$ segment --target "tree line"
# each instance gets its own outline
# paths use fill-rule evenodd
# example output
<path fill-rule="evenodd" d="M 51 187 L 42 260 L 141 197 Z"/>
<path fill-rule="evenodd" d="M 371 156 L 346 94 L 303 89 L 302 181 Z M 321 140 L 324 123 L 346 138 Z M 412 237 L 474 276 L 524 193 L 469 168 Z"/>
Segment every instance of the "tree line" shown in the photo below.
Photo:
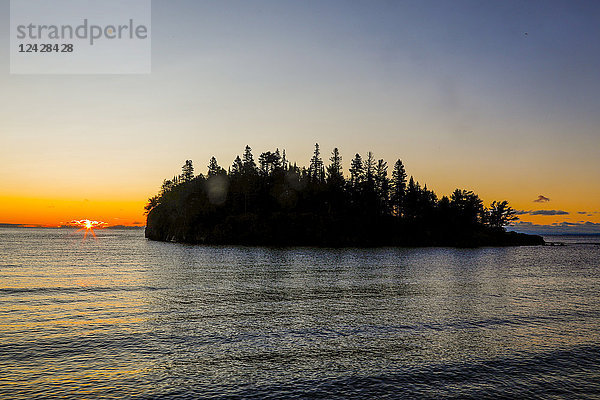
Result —
<path fill-rule="evenodd" d="M 494 201 L 487 208 L 473 191 L 457 189 L 449 196 L 438 197 L 434 192 L 407 175 L 403 162 L 399 158 L 391 168 L 391 174 L 386 160 L 376 159 L 371 151 L 363 157 L 357 153 L 351 161 L 347 177 L 342 166 L 342 157 L 337 147 L 333 149 L 325 164 L 317 143 L 308 167 L 300 167 L 287 159 L 285 151 L 274 150 L 261 153 L 256 161 L 250 147 L 246 146 L 241 157 L 237 156 L 227 170 L 220 166 L 214 156 L 210 159 L 206 175 L 195 174 L 192 160 L 186 160 L 180 175 L 164 181 L 158 194 L 149 199 L 145 209 L 148 214 L 147 236 L 155 239 L 202 243 L 217 243 L 293 245 L 479 245 L 505 238 L 505 226 L 517 219 L 515 212 L 506 201 Z"/>

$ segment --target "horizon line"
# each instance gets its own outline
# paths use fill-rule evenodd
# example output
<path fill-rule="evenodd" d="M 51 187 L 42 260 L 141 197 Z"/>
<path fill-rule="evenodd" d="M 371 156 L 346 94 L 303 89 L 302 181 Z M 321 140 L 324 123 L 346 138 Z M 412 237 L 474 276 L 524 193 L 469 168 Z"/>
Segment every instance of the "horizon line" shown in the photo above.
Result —
<path fill-rule="evenodd" d="M 512 226 L 507 226 L 507 231 L 513 231 L 518 233 L 522 233 L 553 236 L 552 235 L 562 236 L 575 235 L 585 235 L 590 236 L 594 235 L 599 236 L 600 232 L 589 232 L 582 231 L 560 232 L 557 226 L 553 225 L 538 225 L 535 227 L 540 229 L 516 229 Z M 26 228 L 55 229 L 75 229 L 76 227 L 65 225 L 49 225 L 37 224 L 15 223 L 0 223 L 0 228 L 21 228 L 28 229 Z M 139 229 L 146 228 L 146 225 L 129 225 L 120 224 L 99 228 L 101 227 L 95 228 L 100 230 L 107 229 Z M 555 233 L 551 231 L 555 229 Z"/>
<path fill-rule="evenodd" d="M 17 223 L 4 223 L 0 222 L 0 227 L 29 228 L 45 228 L 52 229 L 77 228 L 72 226 L 64 224 L 55 225 L 41 224 Z M 145 224 L 143 225 L 134 225 L 118 224 L 116 225 L 111 225 L 104 227 L 94 227 L 94 229 L 103 229 L 126 228 L 145 228 Z"/>

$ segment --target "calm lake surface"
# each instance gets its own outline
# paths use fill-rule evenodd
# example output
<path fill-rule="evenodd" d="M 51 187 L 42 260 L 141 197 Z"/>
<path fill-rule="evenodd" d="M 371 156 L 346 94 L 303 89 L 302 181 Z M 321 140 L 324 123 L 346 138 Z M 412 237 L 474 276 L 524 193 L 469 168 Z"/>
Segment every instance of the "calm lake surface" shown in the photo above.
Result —
<path fill-rule="evenodd" d="M 600 247 L 598 238 L 568 238 L 566 246 L 468 249 L 433 248 L 411 249 L 351 249 L 204 247 L 145 241 L 142 230 L 99 230 L 96 241 L 72 230 L 0 228 L 0 397 L 15 399 L 46 398 L 376 398 L 596 398 L 600 397 Z"/>

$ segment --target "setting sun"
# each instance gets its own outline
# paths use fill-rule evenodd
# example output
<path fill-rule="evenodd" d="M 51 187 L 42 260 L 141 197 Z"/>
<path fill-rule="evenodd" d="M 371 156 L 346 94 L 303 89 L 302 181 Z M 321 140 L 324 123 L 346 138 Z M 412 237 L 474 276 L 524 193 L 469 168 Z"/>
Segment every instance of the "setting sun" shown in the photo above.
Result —
<path fill-rule="evenodd" d="M 78 232 L 84 230 L 85 230 L 84 239 L 88 238 L 87 237 L 88 233 L 91 233 L 94 238 L 96 238 L 95 231 L 94 233 L 94 228 L 101 229 L 106 227 L 109 225 L 105 222 L 86 219 L 80 220 L 72 220 L 66 225 L 74 227 L 79 227 Z"/>

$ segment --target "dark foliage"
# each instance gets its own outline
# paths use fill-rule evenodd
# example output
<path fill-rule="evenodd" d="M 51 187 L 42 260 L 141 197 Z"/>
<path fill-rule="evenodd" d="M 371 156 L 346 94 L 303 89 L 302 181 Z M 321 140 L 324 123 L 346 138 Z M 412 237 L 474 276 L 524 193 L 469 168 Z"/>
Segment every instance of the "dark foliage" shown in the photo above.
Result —
<path fill-rule="evenodd" d="M 541 237 L 507 233 L 503 228 L 517 217 L 506 201 L 493 202 L 488 209 L 474 192 L 457 189 L 448 197 L 437 198 L 436 194 L 421 185 L 412 177 L 408 180 L 402 161 L 397 159 L 389 179 L 387 162 L 376 159 L 370 151 L 364 159 L 358 154 L 352 159 L 349 180 L 345 179 L 341 165 L 342 159 L 337 148 L 333 149 L 329 165 L 325 166 L 317 143 L 308 168 L 300 168 L 290 163 L 279 149 L 260 154 L 257 166 L 250 147 L 246 146 L 243 157 L 237 156 L 228 171 L 219 166 L 214 156 L 209 162 L 207 175 L 194 175 L 192 162 L 187 159 L 180 176 L 164 181 L 159 194 L 149 199 L 146 207 L 147 219 L 146 237 L 155 240 L 216 244 L 348 246 L 463 246 L 543 244 Z"/>

